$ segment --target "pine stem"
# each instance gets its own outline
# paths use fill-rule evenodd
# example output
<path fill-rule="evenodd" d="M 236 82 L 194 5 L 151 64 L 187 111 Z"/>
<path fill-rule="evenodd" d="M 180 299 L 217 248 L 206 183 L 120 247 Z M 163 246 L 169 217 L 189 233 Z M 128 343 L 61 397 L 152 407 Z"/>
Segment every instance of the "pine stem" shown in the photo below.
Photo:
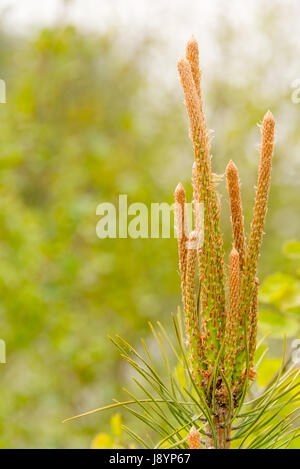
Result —
<path fill-rule="evenodd" d="M 216 434 L 217 446 L 215 446 L 215 442 L 212 436 L 212 432 L 210 427 L 208 426 L 207 430 L 208 434 L 205 441 L 206 449 L 230 449 L 231 437 L 231 432 L 232 428 L 231 425 L 225 425 L 226 419 L 227 419 L 229 410 L 228 407 L 224 407 L 216 404 L 216 412 L 213 418 L 213 422 L 215 434 Z"/>

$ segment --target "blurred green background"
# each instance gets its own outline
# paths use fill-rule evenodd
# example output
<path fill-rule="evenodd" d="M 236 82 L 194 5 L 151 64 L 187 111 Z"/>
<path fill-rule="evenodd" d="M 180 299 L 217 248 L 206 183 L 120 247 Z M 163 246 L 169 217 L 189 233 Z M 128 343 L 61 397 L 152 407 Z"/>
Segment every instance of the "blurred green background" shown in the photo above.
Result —
<path fill-rule="evenodd" d="M 148 321 L 160 319 L 170 327 L 170 314 L 180 302 L 176 239 L 98 239 L 96 235 L 96 206 L 102 202 L 117 202 L 119 194 L 127 194 L 129 203 L 172 202 L 174 189 L 180 179 L 191 197 L 192 152 L 182 94 L 176 75 L 176 59 L 172 64 L 173 69 L 164 68 L 164 58 L 170 56 L 167 40 L 151 27 L 126 42 L 125 32 L 116 23 L 99 32 L 85 30 L 61 18 L 49 27 L 41 26 L 23 34 L 7 26 L 4 12 L 0 28 L 0 74 L 7 87 L 7 104 L 0 104 L 0 329 L 7 346 L 7 365 L 0 365 L 1 387 L 0 412 L 0 448 L 88 448 L 97 432 L 110 432 L 110 414 L 94 415 L 73 423 L 61 424 L 64 418 L 102 405 L 121 395 L 121 387 L 128 382 L 127 371 L 106 335 L 118 333 L 133 343 L 148 335 Z M 203 56 L 205 105 L 209 127 L 215 129 L 212 147 L 214 171 L 222 175 L 229 159 L 233 159 L 240 169 L 246 226 L 250 225 L 259 155 L 256 146 L 261 138 L 257 125 L 269 107 L 276 117 L 276 144 L 271 195 L 260 268 L 261 290 L 261 315 L 260 336 L 268 332 L 269 358 L 265 361 L 257 386 L 264 386 L 280 363 L 283 333 L 287 334 L 289 347 L 299 331 L 300 301 L 300 244 L 286 241 L 300 239 L 299 171 L 300 167 L 300 105 L 292 102 L 292 82 L 300 76 L 300 43 L 291 32 L 293 13 L 280 2 L 266 2 L 256 15 L 255 26 L 246 31 L 224 9 L 216 15 L 210 31 L 215 40 L 213 46 L 202 41 L 202 30 L 189 31 L 197 36 Z M 222 225 L 227 256 L 231 243 L 231 231 L 225 181 L 219 185 L 222 196 Z M 181 41 L 175 54 L 184 54 L 185 43 Z M 214 53 L 211 61 L 209 46 Z M 298 12 L 297 2 L 292 2 Z"/>

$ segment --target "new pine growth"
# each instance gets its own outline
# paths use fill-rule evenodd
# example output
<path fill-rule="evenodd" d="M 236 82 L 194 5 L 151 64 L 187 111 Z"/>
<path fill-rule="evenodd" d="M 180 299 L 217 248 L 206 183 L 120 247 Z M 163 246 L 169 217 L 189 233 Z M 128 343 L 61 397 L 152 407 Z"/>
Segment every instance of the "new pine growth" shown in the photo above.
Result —
<path fill-rule="evenodd" d="M 194 204 L 203 204 L 203 244 L 196 243 L 200 235 L 200 226 L 199 215 L 195 210 L 195 230 L 188 235 L 185 206 L 186 198 L 183 186 L 179 183 L 175 192 L 179 261 L 187 340 L 189 351 L 189 364 L 192 377 L 207 403 L 214 411 L 214 426 L 218 441 L 218 447 L 227 447 L 230 435 L 230 426 L 226 426 L 223 422 L 228 421 L 229 401 L 234 402 L 234 407 L 238 407 L 244 382 L 255 377 L 254 358 L 256 347 L 258 312 L 258 290 L 257 265 L 261 246 L 269 192 L 274 141 L 274 119 L 270 110 L 265 114 L 261 127 L 262 139 L 256 196 L 248 244 L 246 242 L 238 170 L 233 161 L 229 162 L 226 169 L 226 175 L 231 213 L 231 221 L 233 237 L 233 247 L 229 257 L 229 274 L 226 275 L 222 237 L 219 224 L 220 216 L 220 198 L 216 188 L 218 178 L 212 173 L 210 153 L 209 134 L 204 113 L 201 89 L 201 71 L 199 67 L 199 55 L 197 42 L 193 36 L 187 44 L 186 57 L 178 60 L 178 69 L 190 124 L 190 134 L 193 145 L 194 157 L 192 176 Z M 188 435 L 189 448 L 200 448 L 200 434 L 193 426 Z M 229 294 L 225 295 L 227 283 L 229 286 Z M 208 438 L 207 448 L 213 444 Z M 228 397 L 228 387 L 232 395 Z M 217 373 L 216 380 L 212 373 Z"/>

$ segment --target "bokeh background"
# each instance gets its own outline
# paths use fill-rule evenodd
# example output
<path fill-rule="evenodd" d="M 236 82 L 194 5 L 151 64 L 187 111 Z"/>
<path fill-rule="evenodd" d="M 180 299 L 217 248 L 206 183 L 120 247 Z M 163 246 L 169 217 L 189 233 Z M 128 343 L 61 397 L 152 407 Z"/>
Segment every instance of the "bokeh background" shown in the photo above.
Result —
<path fill-rule="evenodd" d="M 300 301 L 300 106 L 296 80 L 300 78 L 300 5 L 297 0 L 227 1 L 106 0 L 52 1 L 4 1 L 0 2 L 0 78 L 6 81 L 6 104 L 0 104 L 0 333 L 7 346 L 7 364 L 0 365 L 1 394 L 0 405 L 0 448 L 86 448 L 100 431 L 111 435 L 111 413 L 95 415 L 64 425 L 63 418 L 109 403 L 113 397 L 122 398 L 122 388 L 131 378 L 106 335 L 118 333 L 134 344 L 149 335 L 148 321 L 162 320 L 170 328 L 170 314 L 180 302 L 176 239 L 98 239 L 96 235 L 96 206 L 102 202 L 117 202 L 118 194 L 128 194 L 128 202 L 172 202 L 174 189 L 180 179 L 184 183 L 190 198 L 192 151 L 182 93 L 177 76 L 176 62 L 191 34 L 198 38 L 208 125 L 214 130 L 212 148 L 214 171 L 222 175 L 230 158 L 239 166 L 247 230 L 250 225 L 259 155 L 260 134 L 257 125 L 268 108 L 276 117 L 276 147 L 270 203 L 260 267 L 260 337 L 267 333 L 268 358 L 262 364 L 256 388 L 265 386 L 280 364 L 283 336 L 287 335 L 289 348 L 299 333 Z M 219 185 L 222 196 L 222 227 L 227 255 L 232 243 L 225 181 Z M 124 416 L 126 424 L 131 422 L 130 416 Z M 146 430 L 136 425 L 137 432 Z"/>

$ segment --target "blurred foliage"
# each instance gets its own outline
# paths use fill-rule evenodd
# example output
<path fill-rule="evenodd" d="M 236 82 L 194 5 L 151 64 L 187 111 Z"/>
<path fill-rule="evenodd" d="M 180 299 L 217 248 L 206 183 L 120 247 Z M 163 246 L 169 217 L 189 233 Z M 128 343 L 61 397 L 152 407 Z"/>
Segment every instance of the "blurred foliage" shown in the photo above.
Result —
<path fill-rule="evenodd" d="M 113 414 L 110 420 L 111 426 L 111 433 L 100 433 L 95 436 L 92 441 L 91 445 L 91 449 L 126 449 L 126 446 L 122 444 L 121 438 L 123 433 L 122 424 L 122 418 L 120 414 Z M 130 443 L 129 448 L 133 448 L 136 446 Z"/>
<path fill-rule="evenodd" d="M 83 33 L 70 26 L 59 25 L 22 38 L 1 26 L 0 33 L 1 78 L 7 83 L 7 104 L 0 106 L 1 131 L 0 186 L 0 286 L 1 302 L 0 317 L 1 337 L 7 343 L 7 365 L 1 365 L 0 447 L 89 447 L 91 440 L 100 432 L 111 436 L 109 415 L 101 417 L 93 416 L 71 424 L 61 424 L 64 418 L 101 405 L 118 396 L 120 384 L 127 381 L 128 369 L 120 364 L 118 355 L 106 339 L 107 334 L 119 333 L 135 344 L 141 334 L 146 336 L 147 321 L 169 316 L 180 302 L 176 242 L 164 239 L 127 239 L 99 240 L 96 236 L 96 206 L 103 201 L 117 203 L 119 193 L 128 193 L 128 202 L 172 202 L 172 193 L 180 177 L 191 196 L 189 179 L 192 155 L 180 89 L 156 83 L 151 74 L 152 50 L 168 53 L 163 45 L 150 37 L 142 37 L 126 48 L 116 29 L 102 34 Z M 247 56 L 233 58 L 232 48 L 239 43 L 241 32 L 233 30 L 228 18 L 220 18 L 217 24 L 218 54 L 228 61 L 238 61 L 245 69 L 245 79 L 236 82 L 228 77 L 228 65 L 219 60 L 219 67 L 204 73 L 208 124 L 214 126 L 216 136 L 212 147 L 214 168 L 222 174 L 230 157 L 240 168 L 246 221 L 250 225 L 258 160 L 254 145 L 260 141 L 256 124 L 269 106 L 277 119 L 278 141 L 276 147 L 271 198 L 260 270 L 264 308 L 261 335 L 268 329 L 276 335 L 269 342 L 272 360 L 276 360 L 283 329 L 292 340 L 297 312 L 298 276 L 296 268 L 298 244 L 286 245 L 284 256 L 281 247 L 284 240 L 297 237 L 300 220 L 298 163 L 300 114 L 297 106 L 291 103 L 289 83 L 284 87 L 266 81 L 291 62 L 298 61 L 299 46 L 291 45 L 288 35 L 281 36 L 280 15 L 267 15 L 258 22 L 273 54 L 248 60 Z M 225 184 L 219 187 L 223 195 L 223 228 L 230 246 L 229 212 Z"/>
<path fill-rule="evenodd" d="M 266 333 L 271 332 L 273 337 L 281 338 L 284 333 L 288 338 L 292 338 L 300 334 L 300 273 L 299 266 L 294 274 L 278 272 L 267 277 L 262 285 L 260 289 L 259 298 L 261 307 L 260 312 L 260 325 L 261 331 Z M 296 241 L 289 241 L 284 246 L 284 252 L 287 258 L 300 259 L 300 243 Z"/>
<path fill-rule="evenodd" d="M 129 201 L 164 201 L 167 194 L 172 201 L 172 185 L 163 186 L 155 170 L 162 160 L 167 161 L 172 153 L 173 135 L 178 133 L 179 121 L 169 122 L 165 115 L 172 112 L 172 101 L 167 99 L 163 105 L 147 109 L 146 78 L 144 58 L 151 50 L 151 41 L 146 39 L 124 54 L 120 54 L 120 39 L 113 33 L 99 37 L 85 36 L 70 26 L 43 30 L 33 38 L 22 40 L 2 32 L 0 56 L 2 75 L 7 84 L 7 104 L 1 107 L 0 212 L 1 225 L 0 246 L 1 335 L 7 343 L 8 365 L 2 370 L 1 429 L 0 446 L 5 447 L 73 447 L 88 446 L 91 438 L 99 429 L 96 419 L 75 426 L 62 425 L 63 418 L 82 408 L 93 407 L 98 403 L 110 399 L 122 377 L 117 360 L 106 339 L 107 332 L 124 331 L 134 340 L 137 330 L 142 331 L 149 318 L 167 312 L 178 303 L 176 275 L 176 243 L 141 240 L 99 240 L 96 235 L 96 207 L 101 201 L 117 202 L 118 193 L 127 193 Z"/>

